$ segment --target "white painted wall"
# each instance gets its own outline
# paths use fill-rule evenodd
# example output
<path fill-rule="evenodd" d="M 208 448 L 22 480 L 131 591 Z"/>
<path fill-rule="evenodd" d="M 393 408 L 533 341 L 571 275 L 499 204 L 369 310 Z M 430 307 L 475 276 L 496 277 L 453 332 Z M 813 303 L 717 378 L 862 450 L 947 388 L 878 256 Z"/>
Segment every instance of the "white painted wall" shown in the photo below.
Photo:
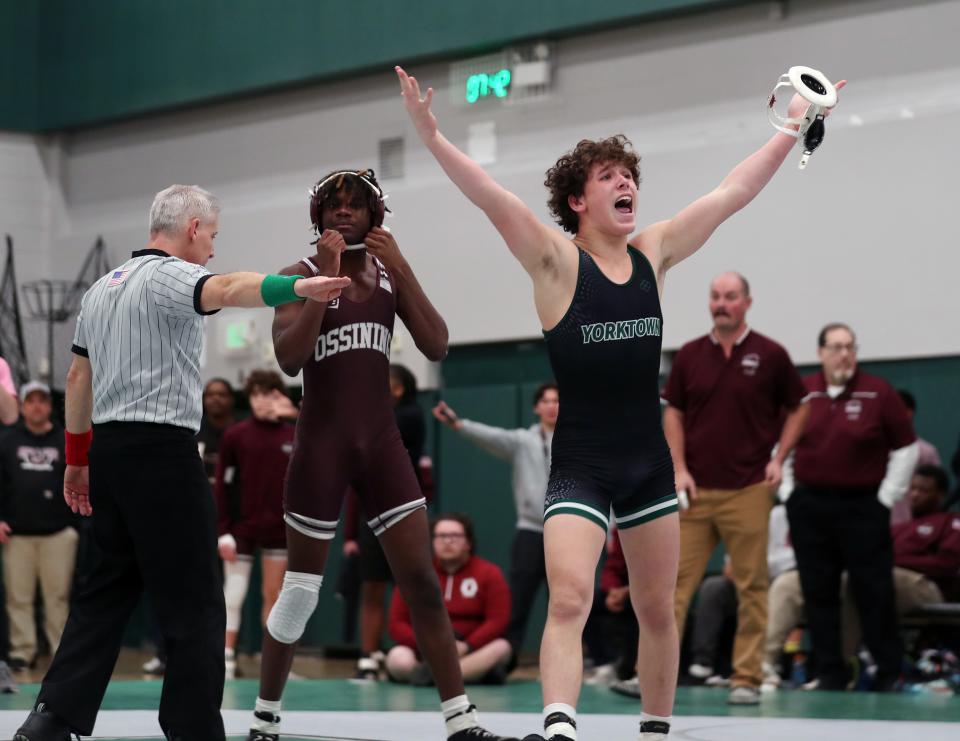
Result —
<path fill-rule="evenodd" d="M 6 234 L 13 236 L 16 277 L 19 284 L 59 275 L 52 263 L 54 252 L 51 248 L 54 223 L 63 207 L 59 184 L 60 180 L 61 150 L 57 139 L 0 131 L 0 275 L 6 258 Z M 33 377 L 45 377 L 49 363 L 45 322 L 30 319 L 26 299 L 21 291 L 20 302 L 27 353 Z M 54 327 L 55 374 L 60 377 L 65 374 L 68 361 L 72 322 Z"/>
<path fill-rule="evenodd" d="M 719 183 L 728 170 L 772 135 L 763 107 L 775 79 L 792 64 L 809 64 L 850 82 L 837 113 L 829 120 L 826 142 L 803 174 L 796 169 L 798 151 L 754 204 L 719 230 L 701 253 L 669 273 L 665 297 L 665 347 L 674 348 L 707 329 L 706 292 L 712 274 L 734 268 L 749 276 L 755 292 L 752 325 L 784 342 L 798 362 L 813 361 L 816 332 L 827 320 L 847 320 L 858 330 L 864 359 L 960 354 L 960 334 L 952 329 L 960 310 L 960 294 L 953 290 L 960 263 L 953 226 L 960 161 L 960 64 L 954 40 L 960 21 L 959 0 L 864 0 L 838 3 L 770 3 L 569 39 L 556 44 L 557 82 L 551 98 L 536 104 L 455 109 L 448 100 L 446 64 L 424 65 L 411 71 L 437 89 L 436 110 L 446 136 L 463 147 L 468 124 L 495 121 L 499 159 L 488 170 L 547 220 L 543 172 L 579 139 L 625 132 L 644 156 L 640 222 L 662 220 Z M 402 134 L 407 140 L 406 177 L 384 183 L 397 216 L 388 222 L 430 295 L 448 321 L 454 344 L 527 338 L 540 334 L 527 280 L 484 217 L 450 185 L 408 125 L 391 70 L 379 75 L 69 135 L 64 139 L 62 164 L 50 183 L 66 200 L 49 225 L 48 268 L 65 277 L 72 275 L 95 236 L 102 233 L 116 258 L 143 245 L 152 194 L 173 182 L 197 182 L 221 195 L 224 205 L 214 270 L 274 270 L 308 253 L 307 189 L 320 175 L 334 168 L 375 166 L 377 140 Z M 207 372 L 235 378 L 242 369 L 263 365 L 269 334 L 269 312 L 252 313 L 263 343 L 247 357 L 224 357 L 218 344 L 227 313 L 211 321 Z M 402 332 L 394 360 L 410 364 L 428 386 L 431 380 L 426 364 Z M 0 224 L 18 206 L 0 194 Z"/>

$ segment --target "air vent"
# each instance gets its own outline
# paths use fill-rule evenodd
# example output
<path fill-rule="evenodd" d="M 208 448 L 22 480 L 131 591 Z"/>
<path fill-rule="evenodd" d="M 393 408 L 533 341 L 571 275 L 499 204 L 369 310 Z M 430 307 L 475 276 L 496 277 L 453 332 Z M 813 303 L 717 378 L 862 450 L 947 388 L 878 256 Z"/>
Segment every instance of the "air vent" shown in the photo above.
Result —
<path fill-rule="evenodd" d="M 379 180 L 386 180 L 402 178 L 404 174 L 404 141 L 402 137 L 381 139 L 378 146 L 379 156 L 379 164 L 377 173 Z"/>

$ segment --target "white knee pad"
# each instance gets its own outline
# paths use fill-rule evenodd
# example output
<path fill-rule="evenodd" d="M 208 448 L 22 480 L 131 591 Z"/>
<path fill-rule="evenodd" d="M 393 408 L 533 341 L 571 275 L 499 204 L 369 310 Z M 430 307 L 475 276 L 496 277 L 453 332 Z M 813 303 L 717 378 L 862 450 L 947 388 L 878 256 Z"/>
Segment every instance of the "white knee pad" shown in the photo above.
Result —
<path fill-rule="evenodd" d="M 253 561 L 252 559 L 241 556 L 234 562 L 224 562 L 224 595 L 226 606 L 226 630 L 233 632 L 238 631 L 240 627 L 242 606 L 248 590 Z"/>
<path fill-rule="evenodd" d="M 283 584 L 279 596 L 270 613 L 266 627 L 273 638 L 281 643 L 293 644 L 303 635 L 306 625 L 318 602 L 318 593 L 323 579 L 322 575 L 300 572 L 287 571 L 284 576 Z"/>

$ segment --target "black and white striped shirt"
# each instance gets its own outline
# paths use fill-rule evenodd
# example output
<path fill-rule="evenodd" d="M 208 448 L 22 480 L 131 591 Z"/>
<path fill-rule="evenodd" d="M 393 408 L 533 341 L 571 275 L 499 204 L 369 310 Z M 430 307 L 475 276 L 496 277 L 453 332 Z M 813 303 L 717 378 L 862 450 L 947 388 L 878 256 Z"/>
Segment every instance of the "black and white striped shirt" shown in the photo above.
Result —
<path fill-rule="evenodd" d="M 161 250 L 147 249 L 134 252 L 130 260 L 100 278 L 84 295 L 76 327 L 72 352 L 90 358 L 93 378 L 93 424 L 116 421 L 167 424 L 198 430 L 202 414 L 202 388 L 199 365 L 203 341 L 203 313 L 200 302 L 202 286 L 212 275 L 203 267 L 169 255 Z"/>

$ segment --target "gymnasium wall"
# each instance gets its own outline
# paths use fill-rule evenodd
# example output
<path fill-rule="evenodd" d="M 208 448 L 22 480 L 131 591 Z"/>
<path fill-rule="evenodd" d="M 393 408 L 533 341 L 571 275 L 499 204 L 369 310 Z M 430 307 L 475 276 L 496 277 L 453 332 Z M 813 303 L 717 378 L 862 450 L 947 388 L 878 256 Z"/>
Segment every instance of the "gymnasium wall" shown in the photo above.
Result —
<path fill-rule="evenodd" d="M 51 244 L 58 215 L 63 209 L 59 186 L 59 169 L 63 150 L 48 138 L 29 134 L 0 131 L 0 276 L 3 271 L 7 252 L 6 236 L 10 235 L 13 239 L 17 284 L 50 277 L 52 255 Z M 21 290 L 20 297 L 24 334 L 28 358 L 35 373 L 40 370 L 39 364 L 47 356 L 46 323 L 28 319 L 25 297 Z M 55 328 L 55 341 L 59 347 L 71 340 L 73 320 Z M 67 353 L 64 349 L 58 356 L 57 374 L 62 378 L 66 372 Z M 73 254 L 66 257 L 72 272 L 74 263 Z M 62 275 L 55 265 L 51 271 L 54 276 Z M 56 254 L 66 255 L 66 249 Z"/>
<path fill-rule="evenodd" d="M 960 24 L 960 2 L 873 3 L 793 5 L 785 18 L 770 18 L 770 6 L 753 5 L 563 40 L 556 45 L 557 81 L 553 94 L 539 103 L 464 110 L 450 104 L 445 63 L 417 66 L 411 71 L 438 88 L 436 107 L 443 129 L 454 142 L 464 146 L 468 125 L 492 120 L 497 130 L 497 159 L 489 171 L 547 219 L 541 182 L 545 168 L 579 138 L 624 131 L 644 156 L 640 222 L 663 219 L 716 185 L 733 165 L 771 135 L 762 107 L 776 76 L 794 62 L 806 62 L 853 80 L 828 128 L 827 140 L 805 173 L 797 171 L 795 155 L 751 207 L 722 227 L 703 251 L 668 275 L 665 298 L 665 345 L 673 349 L 702 330 L 708 319 L 702 302 L 711 275 L 728 267 L 743 271 L 755 286 L 754 326 L 781 338 L 800 363 L 814 360 L 813 336 L 823 322 L 842 317 L 859 329 L 864 358 L 896 358 L 960 353 L 960 337 L 950 326 L 960 307 L 951 279 L 958 262 L 948 219 L 955 193 L 952 174 L 960 167 L 960 150 L 950 145 L 960 121 L 959 70 L 948 29 Z M 172 182 L 200 182 L 220 194 L 225 202 L 214 270 L 278 268 L 307 253 L 306 188 L 331 168 L 376 165 L 378 140 L 398 136 L 405 138 L 404 176 L 384 183 L 396 216 L 388 222 L 450 326 L 452 343 L 532 338 L 540 334 L 526 279 L 483 216 L 453 189 L 411 132 L 390 69 L 381 72 L 353 80 L 71 134 L 64 138 L 63 189 L 68 202 L 52 241 L 51 261 L 64 270 L 100 232 L 117 256 L 143 244 L 147 209 L 154 192 Z M 227 358 L 217 347 L 227 313 L 211 322 L 210 372 L 259 364 L 263 353 Z M 420 366 L 408 338 L 402 337 L 398 360 Z M 261 350 L 269 338 L 267 313 L 255 314 Z"/>

